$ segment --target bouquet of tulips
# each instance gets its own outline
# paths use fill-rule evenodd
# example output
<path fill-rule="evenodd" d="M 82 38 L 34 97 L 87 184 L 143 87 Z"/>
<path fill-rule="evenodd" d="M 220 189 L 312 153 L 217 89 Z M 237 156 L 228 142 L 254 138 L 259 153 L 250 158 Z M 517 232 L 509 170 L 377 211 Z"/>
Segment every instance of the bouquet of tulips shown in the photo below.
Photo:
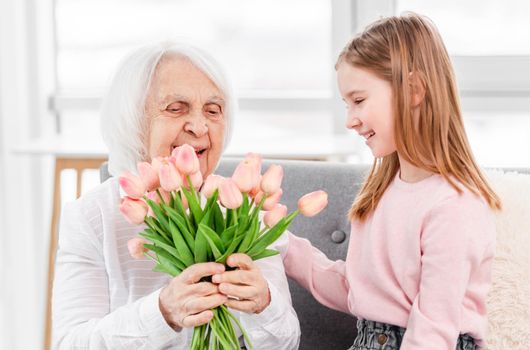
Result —
<path fill-rule="evenodd" d="M 137 237 L 130 240 L 128 245 L 131 255 L 136 258 L 148 257 L 157 263 L 153 270 L 176 276 L 192 264 L 213 261 L 226 265 L 226 260 L 232 253 L 245 253 L 254 260 L 276 255 L 277 251 L 267 248 L 279 238 L 299 212 L 307 216 L 317 215 L 327 204 L 327 194 L 321 190 L 302 196 L 298 203 L 298 210 L 288 214 L 286 206 L 279 203 L 282 194 L 281 183 L 284 169 L 277 165 L 272 165 L 261 176 L 261 156 L 251 153 L 237 166 L 231 178 L 225 178 L 212 174 L 204 182 L 194 148 L 186 144 L 174 149 L 171 156 L 154 158 L 151 163 L 145 162 L 138 163 L 138 176 L 128 172 L 119 177 L 120 186 L 127 195 L 120 204 L 120 211 L 131 224 L 146 224 L 146 229 Z M 231 320 L 239 327 L 248 345 L 252 348 L 251 342 L 237 318 L 233 316 L 225 305 L 213 309 L 214 316 L 209 323 L 195 328 L 190 349 L 239 349 L 239 343 Z M 266 211 L 263 216 L 264 226 L 259 215 L 262 210 Z"/>

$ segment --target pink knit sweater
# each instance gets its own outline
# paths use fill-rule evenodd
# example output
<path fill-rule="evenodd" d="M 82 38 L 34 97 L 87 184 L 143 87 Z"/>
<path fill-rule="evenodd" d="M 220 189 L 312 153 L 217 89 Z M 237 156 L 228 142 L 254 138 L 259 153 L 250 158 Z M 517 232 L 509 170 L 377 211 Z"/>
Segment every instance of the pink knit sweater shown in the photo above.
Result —
<path fill-rule="evenodd" d="M 375 211 L 363 222 L 353 221 L 346 261 L 331 261 L 321 252 L 312 246 L 309 241 L 290 234 L 288 247 L 284 260 L 287 274 L 312 292 L 313 296 L 323 304 L 331 308 L 350 313 L 359 318 L 388 323 L 407 328 L 401 350 L 422 349 L 455 349 L 458 335 L 468 333 L 481 345 L 487 332 L 486 297 L 490 287 L 491 268 L 495 247 L 495 232 L 494 215 L 483 199 L 466 190 L 460 196 L 439 174 L 415 183 L 407 183 L 401 180 L 398 173 L 382 197 Z"/>

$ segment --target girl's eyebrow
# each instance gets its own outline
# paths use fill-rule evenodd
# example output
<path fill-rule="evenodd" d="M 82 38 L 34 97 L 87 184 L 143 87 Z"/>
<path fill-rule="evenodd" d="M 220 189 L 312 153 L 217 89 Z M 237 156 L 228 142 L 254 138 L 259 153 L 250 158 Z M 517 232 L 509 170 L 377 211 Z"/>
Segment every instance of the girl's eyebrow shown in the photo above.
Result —
<path fill-rule="evenodd" d="M 352 90 L 354 91 L 350 91 L 346 96 L 349 98 L 351 98 L 353 95 L 361 93 L 365 93 L 367 91 L 363 90 Z"/>

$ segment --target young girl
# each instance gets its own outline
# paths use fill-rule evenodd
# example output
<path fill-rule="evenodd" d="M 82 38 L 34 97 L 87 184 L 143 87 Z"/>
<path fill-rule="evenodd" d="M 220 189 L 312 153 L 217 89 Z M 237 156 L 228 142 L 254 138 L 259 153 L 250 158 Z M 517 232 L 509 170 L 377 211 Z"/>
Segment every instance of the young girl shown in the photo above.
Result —
<path fill-rule="evenodd" d="M 347 128 L 354 130 L 364 137 L 375 158 L 374 164 L 349 213 L 352 228 L 346 261 L 330 261 L 307 241 L 290 234 L 289 245 L 284 258 L 287 273 L 305 287 L 325 306 L 356 315 L 358 334 L 351 349 L 380 349 L 427 350 L 476 349 L 483 344 L 486 332 L 486 296 L 490 287 L 491 266 L 495 247 L 495 229 L 493 211 L 501 208 L 500 200 L 490 187 L 473 158 L 464 129 L 453 70 L 442 40 L 434 25 L 427 18 L 414 14 L 378 20 L 350 42 L 339 56 L 336 66 L 339 88 L 347 107 Z"/>

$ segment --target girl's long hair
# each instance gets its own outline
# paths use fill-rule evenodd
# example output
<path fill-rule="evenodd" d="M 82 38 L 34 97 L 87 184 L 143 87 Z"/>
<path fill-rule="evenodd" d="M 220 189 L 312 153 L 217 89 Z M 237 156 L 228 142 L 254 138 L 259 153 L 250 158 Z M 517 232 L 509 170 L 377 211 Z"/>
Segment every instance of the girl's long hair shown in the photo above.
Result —
<path fill-rule="evenodd" d="M 346 63 L 372 72 L 390 83 L 392 87 L 395 128 L 394 132 L 397 152 L 374 160 L 373 166 L 351 208 L 349 214 L 350 219 L 364 220 L 376 207 L 380 199 L 399 169 L 398 153 L 406 161 L 417 167 L 443 176 L 457 192 L 462 193 L 459 182 L 472 192 L 483 197 L 492 209 L 501 210 L 501 201 L 492 189 L 475 161 L 468 142 L 463 123 L 455 77 L 448 53 L 436 28 L 428 18 L 412 13 L 408 13 L 401 16 L 390 17 L 379 20 L 368 27 L 361 33 L 352 39 L 339 56 L 336 64 Z M 425 90 L 424 98 L 420 105 L 419 120 L 414 120 L 411 104 L 411 76 L 419 80 Z"/>

